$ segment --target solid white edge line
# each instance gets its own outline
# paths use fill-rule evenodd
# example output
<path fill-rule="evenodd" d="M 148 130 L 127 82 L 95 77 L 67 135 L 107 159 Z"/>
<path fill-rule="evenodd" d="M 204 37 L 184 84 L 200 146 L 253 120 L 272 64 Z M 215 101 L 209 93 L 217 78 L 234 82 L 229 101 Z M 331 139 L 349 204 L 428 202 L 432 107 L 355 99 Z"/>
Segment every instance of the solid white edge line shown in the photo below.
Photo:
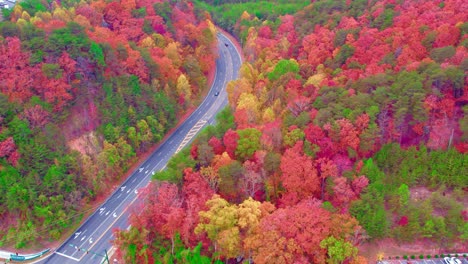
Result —
<path fill-rule="evenodd" d="M 73 260 L 78 262 L 81 260 L 76 258 L 75 258 L 68 255 L 64 254 L 60 252 L 56 252 L 58 251 L 54 252 L 54 253 L 62 256 Z"/>

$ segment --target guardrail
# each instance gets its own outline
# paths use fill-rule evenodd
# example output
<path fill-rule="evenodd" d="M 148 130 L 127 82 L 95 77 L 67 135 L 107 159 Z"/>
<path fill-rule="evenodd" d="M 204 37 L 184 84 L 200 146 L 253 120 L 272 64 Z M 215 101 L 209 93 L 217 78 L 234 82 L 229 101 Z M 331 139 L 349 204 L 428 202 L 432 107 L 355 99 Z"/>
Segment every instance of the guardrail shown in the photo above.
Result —
<path fill-rule="evenodd" d="M 19 262 L 32 260 L 38 258 L 42 256 L 50 251 L 50 249 L 49 248 L 34 254 L 30 254 L 22 255 L 15 253 L 9 253 L 9 259 L 6 260 L 7 262 L 12 261 Z"/>

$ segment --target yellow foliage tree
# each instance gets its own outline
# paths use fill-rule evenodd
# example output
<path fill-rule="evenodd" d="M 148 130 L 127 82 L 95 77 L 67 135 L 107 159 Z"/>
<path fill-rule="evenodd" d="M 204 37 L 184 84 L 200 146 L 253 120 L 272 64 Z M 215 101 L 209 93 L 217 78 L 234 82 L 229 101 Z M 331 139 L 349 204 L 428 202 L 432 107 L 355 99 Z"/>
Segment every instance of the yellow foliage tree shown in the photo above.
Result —
<path fill-rule="evenodd" d="M 251 15 L 246 11 L 244 11 L 241 16 L 241 20 L 250 20 Z"/>
<path fill-rule="evenodd" d="M 32 24 L 36 26 L 41 24 L 43 21 L 40 17 L 35 16 L 31 18 L 30 21 Z"/>
<path fill-rule="evenodd" d="M 88 28 L 88 29 L 92 27 L 88 19 L 85 17 L 81 15 L 77 15 L 76 17 L 75 15 L 74 22 L 75 22 L 84 27 L 84 28 Z"/>
<path fill-rule="evenodd" d="M 21 16 L 23 12 L 22 7 L 19 5 L 15 5 L 13 9 L 13 12 L 11 14 L 11 20 L 12 22 L 16 22 L 20 17 L 21 19 Z"/>
<path fill-rule="evenodd" d="M 229 82 L 226 89 L 228 93 L 228 100 L 231 105 L 234 106 L 238 103 L 240 95 L 244 93 L 251 93 L 253 92 L 253 88 L 251 83 L 248 79 L 244 78 L 240 78 L 240 79 L 233 81 Z"/>
<path fill-rule="evenodd" d="M 237 105 L 237 110 L 245 109 L 247 112 L 249 122 L 257 122 L 257 121 L 259 117 L 259 105 L 258 98 L 254 95 L 250 93 L 242 93 L 239 98 Z"/>
<path fill-rule="evenodd" d="M 70 22 L 72 19 L 72 15 L 71 17 L 68 11 L 63 9 L 59 7 L 57 7 L 53 12 L 52 18 L 53 16 L 53 18 L 61 20 L 65 22 Z"/>
<path fill-rule="evenodd" d="M 28 24 L 28 22 L 22 18 L 19 18 L 16 22 L 17 25 L 21 28 L 22 28 Z"/>
<path fill-rule="evenodd" d="M 212 20 L 206 19 L 207 25 L 208 23 L 208 28 L 211 32 L 213 36 L 216 36 L 217 30 L 215 26 L 211 21 Z"/>
<path fill-rule="evenodd" d="M 178 95 L 180 95 L 184 96 L 184 98 L 187 102 L 191 97 L 191 87 L 187 78 L 184 74 L 182 74 L 178 77 L 177 81 L 177 85 L 176 88 Z"/>
<path fill-rule="evenodd" d="M 207 181 L 211 188 L 212 189 L 215 191 L 218 189 L 219 180 L 220 180 L 219 176 L 217 172 L 213 167 L 209 166 L 207 167 L 203 167 L 200 169 L 200 173 L 203 178 Z"/>
<path fill-rule="evenodd" d="M 269 107 L 264 110 L 262 118 L 263 123 L 268 123 L 274 121 L 275 117 L 275 114 L 272 108 L 270 107 Z"/>
<path fill-rule="evenodd" d="M 21 15 L 21 18 L 25 20 L 25 21 L 29 21 L 30 20 L 30 16 L 28 12 L 27 11 L 23 11 Z"/>
<path fill-rule="evenodd" d="M 40 18 L 43 22 L 47 22 L 51 20 L 52 18 L 52 17 L 51 13 L 47 11 L 48 12 L 44 12 L 40 11 L 36 13 L 35 16 L 36 17 Z"/>
<path fill-rule="evenodd" d="M 172 60 L 173 64 L 176 68 L 180 68 L 182 64 L 182 60 L 180 55 L 181 51 L 180 48 L 180 44 L 177 42 L 170 42 L 164 49 L 165 53 L 168 58 Z"/>
<path fill-rule="evenodd" d="M 154 41 L 155 45 L 158 47 L 162 48 L 166 46 L 166 39 L 162 35 L 157 33 L 153 33 L 151 36 Z"/>
<path fill-rule="evenodd" d="M 226 165 L 230 164 L 233 160 L 232 160 L 227 152 L 224 152 L 220 155 L 215 155 L 215 157 L 213 158 L 212 167 L 216 170 L 214 171 L 218 171 L 219 168 Z"/>
<path fill-rule="evenodd" d="M 200 221 L 195 230 L 195 234 L 205 233 L 212 242 L 213 242 L 215 251 L 220 253 L 224 256 L 231 258 L 238 256 L 240 252 L 240 244 L 239 229 L 237 225 L 238 214 L 236 205 L 232 205 L 218 195 L 214 195 L 211 199 L 206 202 L 206 206 L 210 209 L 207 211 L 199 211 Z"/>
<path fill-rule="evenodd" d="M 149 36 L 146 37 L 140 41 L 140 45 L 138 46 L 146 48 L 151 48 L 156 46 L 154 42 L 153 38 L 152 38 Z"/>
<path fill-rule="evenodd" d="M 242 244 L 246 238 L 253 235 L 262 218 L 275 210 L 274 206 L 268 202 L 261 203 L 251 198 L 246 199 L 239 205 L 229 203 L 218 195 L 214 195 L 206 204 L 209 210 L 199 212 L 200 222 L 195 229 L 195 234 L 205 233 L 215 246 L 215 251 L 228 258 L 231 258 L 243 255 L 250 259 L 251 257 L 250 251 Z"/>

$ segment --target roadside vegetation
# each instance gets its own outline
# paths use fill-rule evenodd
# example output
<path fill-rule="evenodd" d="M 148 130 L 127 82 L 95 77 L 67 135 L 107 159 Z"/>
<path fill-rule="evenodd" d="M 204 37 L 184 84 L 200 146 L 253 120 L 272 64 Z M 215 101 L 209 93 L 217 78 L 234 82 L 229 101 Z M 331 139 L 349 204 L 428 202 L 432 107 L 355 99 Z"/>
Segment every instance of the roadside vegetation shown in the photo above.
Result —
<path fill-rule="evenodd" d="M 194 0 L 195 5 L 202 9 L 207 10 L 211 15 L 215 23 L 222 28 L 232 33 L 235 33 L 235 25 L 244 12 L 247 11 L 254 15 L 261 21 L 269 20 L 270 21 L 278 21 L 279 16 L 289 14 L 293 14 L 310 4 L 310 1 L 296 0 L 290 1 L 286 0 L 264 1 L 210 1 Z"/>

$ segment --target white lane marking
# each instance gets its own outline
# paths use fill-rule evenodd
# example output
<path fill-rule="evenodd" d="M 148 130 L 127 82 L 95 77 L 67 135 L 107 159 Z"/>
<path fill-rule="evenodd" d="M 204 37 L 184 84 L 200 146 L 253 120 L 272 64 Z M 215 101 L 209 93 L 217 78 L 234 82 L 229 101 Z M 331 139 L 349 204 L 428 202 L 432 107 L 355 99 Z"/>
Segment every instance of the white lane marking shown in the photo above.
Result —
<path fill-rule="evenodd" d="M 129 191 L 128 189 L 126 193 L 128 193 L 132 190 L 129 189 Z"/>
<path fill-rule="evenodd" d="M 89 241 L 90 244 L 94 243 L 93 242 L 92 237 L 90 237 L 88 241 Z"/>
<path fill-rule="evenodd" d="M 102 226 L 107 223 L 106 222 L 107 219 L 113 219 L 113 220 L 107 229 L 105 229 L 104 233 L 100 235 L 98 239 L 99 241 L 103 236 L 105 232 L 107 232 L 112 226 L 119 218 L 123 213 L 122 214 L 118 215 L 116 219 L 110 218 L 104 219 L 98 227 L 94 229 L 95 230 L 91 233 L 91 237 L 93 235 L 100 230 L 101 226 Z M 131 195 L 127 195 L 116 207 L 114 210 L 116 210 L 123 206 L 124 204 Z M 128 205 L 131 205 L 138 197 L 136 196 L 132 202 Z M 94 245 L 90 246 L 89 250 L 93 248 L 96 243 Z M 79 246 L 81 247 L 84 245 L 82 244 Z M 124 208 L 123 212 L 126 210 Z M 160 163 L 156 164 L 159 165 L 159 164 Z"/>
<path fill-rule="evenodd" d="M 141 167 L 138 169 L 139 171 L 140 172 L 145 168 Z"/>
<path fill-rule="evenodd" d="M 186 146 L 191 140 L 200 130 L 207 122 L 206 120 L 202 119 L 201 119 L 192 127 L 180 144 L 176 150 L 175 153 L 176 154 Z"/>
<path fill-rule="evenodd" d="M 100 215 L 104 212 L 105 208 L 106 207 L 103 207 L 99 209 L 100 212 L 99 213 Z"/>
<path fill-rule="evenodd" d="M 78 262 L 81 260 L 67 255 L 60 252 L 54 252 L 57 254 L 62 256 L 73 260 Z"/>
<path fill-rule="evenodd" d="M 149 170 L 147 170 L 146 169 L 145 174 L 148 174 Z"/>
<path fill-rule="evenodd" d="M 75 239 L 82 233 L 80 232 L 76 232 L 75 235 L 74 239 Z"/>
<path fill-rule="evenodd" d="M 117 215 L 114 211 L 113 216 L 114 218 L 118 216 Z"/>
<path fill-rule="evenodd" d="M 82 241 L 87 237 L 85 236 L 81 238 L 80 241 Z"/>
<path fill-rule="evenodd" d="M 119 188 L 121 189 L 122 193 L 126 187 L 127 186 L 123 186 Z"/>
<path fill-rule="evenodd" d="M 105 215 L 107 216 L 110 212 L 110 211 L 111 210 L 107 211 Z"/>
<path fill-rule="evenodd" d="M 136 188 L 134 191 L 135 194 L 138 194 L 138 190 Z"/>

